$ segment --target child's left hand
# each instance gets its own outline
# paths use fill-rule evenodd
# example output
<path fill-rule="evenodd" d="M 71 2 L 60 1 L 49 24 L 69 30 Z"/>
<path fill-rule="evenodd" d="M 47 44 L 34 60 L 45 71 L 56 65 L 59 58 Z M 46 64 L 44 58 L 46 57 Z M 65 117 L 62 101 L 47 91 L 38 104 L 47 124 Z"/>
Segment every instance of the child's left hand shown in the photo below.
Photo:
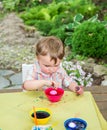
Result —
<path fill-rule="evenodd" d="M 75 90 L 77 94 L 78 95 L 82 95 L 84 91 L 82 86 L 77 86 L 76 85 Z"/>

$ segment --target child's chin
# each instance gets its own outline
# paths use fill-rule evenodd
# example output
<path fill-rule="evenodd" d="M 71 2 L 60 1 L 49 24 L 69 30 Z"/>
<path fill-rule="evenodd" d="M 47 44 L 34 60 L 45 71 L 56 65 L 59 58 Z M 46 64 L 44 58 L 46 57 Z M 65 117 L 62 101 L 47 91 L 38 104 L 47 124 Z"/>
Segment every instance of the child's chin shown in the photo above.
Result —
<path fill-rule="evenodd" d="M 44 71 L 43 70 L 41 71 L 45 74 L 50 74 L 50 72 Z"/>
<path fill-rule="evenodd" d="M 47 71 L 46 74 L 52 74 L 52 72 Z"/>
<path fill-rule="evenodd" d="M 52 75 L 54 73 L 48 73 L 46 74 Z"/>

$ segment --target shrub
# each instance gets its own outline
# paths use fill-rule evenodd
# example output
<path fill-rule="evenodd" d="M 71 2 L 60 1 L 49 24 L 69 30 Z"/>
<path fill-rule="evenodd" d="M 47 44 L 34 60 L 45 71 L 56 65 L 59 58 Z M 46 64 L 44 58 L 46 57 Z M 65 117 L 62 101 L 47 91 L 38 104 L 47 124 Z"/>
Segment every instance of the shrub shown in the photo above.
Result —
<path fill-rule="evenodd" d="M 34 26 L 39 30 L 43 36 L 47 36 L 47 35 L 50 31 L 53 25 L 52 24 L 50 21 L 42 20 L 36 20 L 36 21 Z M 40 29 L 38 29 L 38 28 L 39 28 Z"/>
<path fill-rule="evenodd" d="M 74 53 L 82 55 L 89 57 L 98 58 L 102 58 L 107 55 L 107 39 L 106 41 L 107 34 L 107 30 L 105 26 L 101 22 L 97 21 L 92 22 L 90 21 L 86 21 L 84 22 L 76 28 L 72 36 L 72 45 L 71 43 L 72 50 Z"/>

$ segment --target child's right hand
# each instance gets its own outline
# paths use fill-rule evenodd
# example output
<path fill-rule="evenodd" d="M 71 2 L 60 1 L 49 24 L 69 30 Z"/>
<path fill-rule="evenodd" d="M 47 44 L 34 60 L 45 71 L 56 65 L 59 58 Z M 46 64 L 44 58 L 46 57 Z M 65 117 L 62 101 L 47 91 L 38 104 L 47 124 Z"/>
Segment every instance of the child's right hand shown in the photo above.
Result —
<path fill-rule="evenodd" d="M 48 87 L 52 86 L 52 81 L 46 80 L 45 81 L 44 85 Z"/>
<path fill-rule="evenodd" d="M 52 85 L 51 86 L 55 88 L 58 88 L 59 87 L 59 83 L 58 83 L 54 81 L 52 81 Z"/>
<path fill-rule="evenodd" d="M 54 81 L 46 81 L 46 82 L 47 85 L 45 86 L 52 87 L 56 88 L 60 85 Z"/>

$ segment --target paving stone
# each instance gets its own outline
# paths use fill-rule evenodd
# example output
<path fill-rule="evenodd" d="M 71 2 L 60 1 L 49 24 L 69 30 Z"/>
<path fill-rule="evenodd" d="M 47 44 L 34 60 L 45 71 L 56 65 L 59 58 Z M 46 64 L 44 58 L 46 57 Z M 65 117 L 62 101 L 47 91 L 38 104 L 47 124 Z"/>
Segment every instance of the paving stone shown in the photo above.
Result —
<path fill-rule="evenodd" d="M 9 80 L 5 79 L 4 77 L 0 76 L 0 89 L 1 89 L 5 87 L 10 85 L 10 84 Z"/>
<path fill-rule="evenodd" d="M 22 73 L 21 72 L 16 74 L 15 74 L 12 76 L 10 76 L 10 79 L 12 83 L 12 85 L 18 85 L 22 84 Z"/>
<path fill-rule="evenodd" d="M 5 76 L 10 75 L 16 73 L 14 71 L 10 70 L 0 70 L 0 76 Z"/>
<path fill-rule="evenodd" d="M 107 88 L 107 80 L 103 80 L 105 81 L 102 81 L 101 85 L 104 86 L 106 86 Z"/>

